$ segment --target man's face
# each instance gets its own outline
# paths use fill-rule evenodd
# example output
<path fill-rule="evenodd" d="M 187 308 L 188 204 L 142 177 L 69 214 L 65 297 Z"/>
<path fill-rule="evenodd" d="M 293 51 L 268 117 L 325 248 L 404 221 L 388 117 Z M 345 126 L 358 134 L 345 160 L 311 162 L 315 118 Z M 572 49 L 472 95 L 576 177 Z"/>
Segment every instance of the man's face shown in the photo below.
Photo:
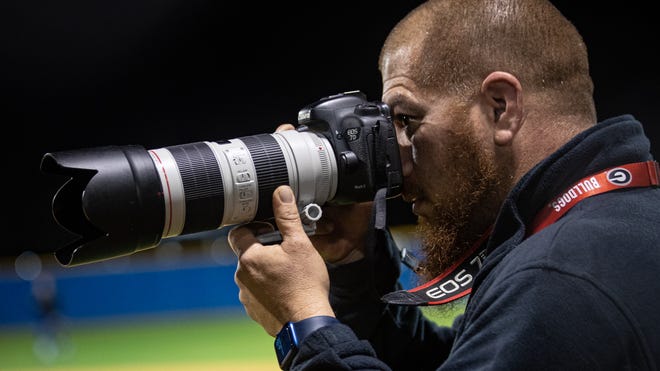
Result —
<path fill-rule="evenodd" d="M 383 74 L 383 101 L 391 107 L 401 154 L 404 179 L 403 199 L 412 203 L 413 212 L 419 217 L 418 228 L 426 257 L 420 274 L 428 279 L 434 277 L 452 265 L 491 224 L 510 185 L 510 171 L 495 162 L 495 150 L 478 103 L 447 97 L 432 91 L 419 89 L 415 83 L 414 76 L 400 68 L 387 68 Z"/>

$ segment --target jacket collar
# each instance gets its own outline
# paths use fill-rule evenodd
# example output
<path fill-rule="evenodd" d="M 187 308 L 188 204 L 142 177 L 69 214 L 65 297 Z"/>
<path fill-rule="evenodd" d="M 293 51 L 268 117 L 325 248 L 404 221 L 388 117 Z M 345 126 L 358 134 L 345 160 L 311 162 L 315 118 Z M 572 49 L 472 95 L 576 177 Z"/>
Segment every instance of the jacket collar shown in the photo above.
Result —
<path fill-rule="evenodd" d="M 551 198 L 582 178 L 606 168 L 627 163 L 651 160 L 650 143 L 644 133 L 642 125 L 631 115 L 623 115 L 602 121 L 579 134 L 533 168 L 516 184 L 503 203 L 487 245 L 487 258 L 480 272 L 486 273 L 512 248 L 522 242 L 525 237 L 527 228 L 536 214 Z M 479 274 L 482 278 L 486 274 Z"/>

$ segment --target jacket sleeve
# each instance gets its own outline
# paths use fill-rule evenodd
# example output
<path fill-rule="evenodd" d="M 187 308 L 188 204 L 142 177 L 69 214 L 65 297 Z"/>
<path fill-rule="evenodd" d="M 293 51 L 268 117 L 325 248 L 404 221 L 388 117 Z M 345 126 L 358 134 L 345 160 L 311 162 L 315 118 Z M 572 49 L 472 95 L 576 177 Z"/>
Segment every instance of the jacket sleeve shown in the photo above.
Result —
<path fill-rule="evenodd" d="M 424 317 L 418 307 L 388 305 L 381 300 L 382 295 L 401 288 L 398 278 L 400 273 L 400 261 L 398 251 L 388 231 L 377 231 L 368 248 L 365 259 L 349 264 L 337 266 L 328 266 L 331 281 L 330 300 L 336 315 L 343 325 L 330 326 L 319 330 L 306 338 L 295 362 L 305 360 L 306 365 L 312 362 L 329 362 L 339 369 L 402 369 L 436 369 L 446 358 L 453 343 L 454 331 L 449 328 L 440 327 Z M 358 353 L 347 352 L 348 348 Z"/>

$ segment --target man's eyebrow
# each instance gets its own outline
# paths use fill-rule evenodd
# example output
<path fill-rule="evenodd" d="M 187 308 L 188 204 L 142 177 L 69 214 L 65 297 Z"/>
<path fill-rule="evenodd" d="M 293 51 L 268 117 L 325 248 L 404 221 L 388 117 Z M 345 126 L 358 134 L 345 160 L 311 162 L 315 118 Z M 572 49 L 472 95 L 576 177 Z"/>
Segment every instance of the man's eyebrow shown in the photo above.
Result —
<path fill-rule="evenodd" d="M 411 104 L 411 100 L 409 98 L 402 94 L 394 94 L 393 96 L 387 99 L 387 102 L 389 106 L 408 106 Z"/>
<path fill-rule="evenodd" d="M 405 94 L 396 93 L 386 100 L 388 105 L 391 109 L 395 109 L 398 111 L 408 111 L 408 114 L 413 114 L 419 115 L 423 113 L 424 111 L 423 107 L 419 105 L 419 104 L 416 100 Z"/>

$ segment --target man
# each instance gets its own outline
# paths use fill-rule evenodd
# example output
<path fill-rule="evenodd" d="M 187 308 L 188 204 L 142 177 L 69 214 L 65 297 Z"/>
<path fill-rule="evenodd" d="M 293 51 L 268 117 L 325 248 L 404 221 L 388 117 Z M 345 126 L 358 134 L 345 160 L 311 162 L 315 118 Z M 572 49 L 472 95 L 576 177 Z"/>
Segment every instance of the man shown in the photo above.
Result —
<path fill-rule="evenodd" d="M 387 231 L 375 230 L 369 216 L 369 204 L 326 209 L 317 235 L 309 239 L 303 231 L 290 187 L 282 186 L 273 194 L 273 205 L 283 242 L 265 247 L 256 241 L 257 225 L 233 229 L 228 239 L 240 259 L 235 278 L 247 313 L 277 339 L 276 345 L 287 369 L 461 369 L 654 370 L 660 366 L 660 198 L 657 169 L 641 124 L 629 114 L 597 122 L 586 48 L 575 27 L 545 0 L 441 0 L 428 2 L 415 9 L 393 29 L 383 46 L 379 65 L 383 80 L 383 101 L 390 106 L 396 127 L 405 181 L 403 195 L 418 216 L 425 256 L 419 274 L 430 280 L 446 271 L 454 281 L 431 281 L 422 291 L 426 299 L 398 291 L 399 258 Z M 465 311 L 450 328 L 440 328 L 424 318 L 415 304 L 440 302 L 465 284 L 472 289 Z M 291 328 L 299 334 L 290 353 L 285 336 Z M 451 269 L 477 263 L 474 275 Z"/>

